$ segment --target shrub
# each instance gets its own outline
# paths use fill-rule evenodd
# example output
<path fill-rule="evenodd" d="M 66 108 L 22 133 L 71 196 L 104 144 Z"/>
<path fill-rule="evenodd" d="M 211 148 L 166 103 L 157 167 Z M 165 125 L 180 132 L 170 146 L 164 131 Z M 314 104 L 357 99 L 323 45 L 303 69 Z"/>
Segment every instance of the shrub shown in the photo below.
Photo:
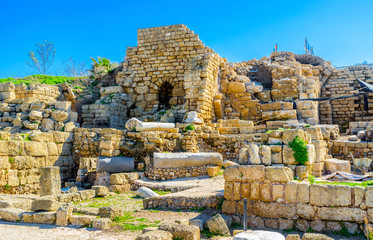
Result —
<path fill-rule="evenodd" d="M 296 136 L 293 141 L 289 142 L 289 147 L 294 151 L 293 155 L 295 159 L 295 163 L 301 165 L 305 165 L 308 161 L 308 156 L 307 152 L 308 148 L 307 149 L 306 143 L 303 139 L 297 136 Z"/>
<path fill-rule="evenodd" d="M 187 125 L 185 128 L 185 132 L 186 131 L 192 130 L 191 131 L 195 130 L 195 128 L 193 124 L 189 124 L 191 125 Z"/>

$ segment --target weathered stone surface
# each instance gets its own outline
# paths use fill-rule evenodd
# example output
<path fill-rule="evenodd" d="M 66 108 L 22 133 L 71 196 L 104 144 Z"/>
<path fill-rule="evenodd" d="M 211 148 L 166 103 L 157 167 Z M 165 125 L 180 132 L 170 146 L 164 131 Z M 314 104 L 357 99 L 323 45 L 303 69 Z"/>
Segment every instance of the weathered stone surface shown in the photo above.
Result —
<path fill-rule="evenodd" d="M 140 122 L 141 124 L 141 121 L 136 118 L 132 118 L 128 120 L 125 125 L 125 128 L 130 131 L 137 130 L 136 127 Z"/>
<path fill-rule="evenodd" d="M 351 166 L 350 161 L 346 160 L 332 159 L 326 159 L 325 162 L 325 169 L 330 172 L 333 173 L 337 171 L 341 171 L 350 173 L 351 171 Z"/>
<path fill-rule="evenodd" d="M 93 189 L 89 189 L 91 190 L 82 190 L 78 192 L 80 195 L 81 200 L 85 200 L 94 198 L 96 194 L 95 190 Z"/>
<path fill-rule="evenodd" d="M 265 178 L 265 167 L 261 165 L 240 165 L 238 166 L 232 166 L 224 170 L 224 177 L 226 181 L 263 181 Z"/>
<path fill-rule="evenodd" d="M 318 206 L 349 206 L 351 203 L 351 187 L 349 186 L 335 185 L 324 185 L 312 184 L 310 187 L 310 204 Z"/>
<path fill-rule="evenodd" d="M 257 165 L 261 164 L 260 156 L 259 151 L 259 146 L 255 144 L 249 144 L 247 148 L 248 150 L 248 159 L 250 164 Z"/>
<path fill-rule="evenodd" d="M 249 230 L 245 232 L 243 232 L 238 234 L 233 237 L 233 240 L 285 240 L 285 237 L 281 234 L 276 232 L 259 230 L 251 231 L 253 230 Z"/>
<path fill-rule="evenodd" d="M 237 82 L 231 81 L 230 83 L 229 81 L 228 88 L 228 93 L 237 93 L 246 92 L 246 88 L 244 83 L 242 82 Z"/>
<path fill-rule="evenodd" d="M 55 211 L 59 208 L 61 204 L 52 198 L 49 198 L 45 197 L 43 198 L 35 199 L 32 203 L 31 210 L 34 211 Z"/>
<path fill-rule="evenodd" d="M 210 177 L 214 177 L 218 175 L 220 170 L 220 167 L 218 166 L 210 166 L 208 167 L 207 168 L 207 172 Z"/>
<path fill-rule="evenodd" d="M 302 236 L 302 240 L 334 240 L 334 239 L 323 234 L 311 233 L 306 233 Z"/>
<path fill-rule="evenodd" d="M 226 160 L 224 162 L 223 160 L 222 166 L 223 168 L 227 168 L 231 166 L 238 165 L 239 165 L 239 164 L 232 161 Z"/>
<path fill-rule="evenodd" d="M 52 118 L 53 119 L 58 122 L 65 122 L 63 121 L 67 120 L 68 116 L 68 113 L 64 111 L 58 110 L 54 111 L 53 111 L 51 116 Z"/>
<path fill-rule="evenodd" d="M 134 158 L 130 157 L 99 157 L 98 159 L 96 168 L 97 172 L 104 172 L 114 173 L 125 172 L 134 171 L 135 167 L 134 162 Z"/>
<path fill-rule="evenodd" d="M 93 220 L 92 227 L 98 229 L 102 230 L 109 229 L 111 226 L 112 221 L 108 218 L 99 218 L 101 219 L 97 219 Z"/>
<path fill-rule="evenodd" d="M 45 224 L 52 224 L 52 225 L 56 223 L 56 213 L 54 212 L 37 212 L 33 214 L 33 221 L 34 223 Z"/>
<path fill-rule="evenodd" d="M 96 218 L 95 216 L 83 215 L 72 215 L 70 218 L 70 222 L 72 225 L 79 226 L 87 226 L 87 227 L 91 225 Z"/>
<path fill-rule="evenodd" d="M 182 152 L 178 153 L 158 153 L 154 152 L 154 168 L 166 168 L 187 167 L 202 166 L 209 165 L 213 165 L 222 166 L 223 160 L 223 156 L 219 153 L 210 153 L 206 152 L 192 153 L 186 153 Z"/>
<path fill-rule="evenodd" d="M 290 234 L 286 236 L 286 240 L 301 240 L 300 235 L 298 234 Z"/>
<path fill-rule="evenodd" d="M 322 207 L 317 209 L 317 216 L 322 220 L 346 221 L 362 223 L 364 218 L 367 217 L 367 212 L 358 208 L 340 207 L 330 208 L 332 207 Z"/>
<path fill-rule="evenodd" d="M 45 167 L 41 169 L 40 186 L 41 187 L 40 194 L 41 196 L 50 195 L 56 195 L 61 193 L 61 181 L 59 167 L 55 166 L 51 166 L 53 167 Z M 53 210 L 58 210 L 56 209 L 55 209 Z"/>
<path fill-rule="evenodd" d="M 296 216 L 296 208 L 295 204 L 289 204 L 269 203 L 258 203 L 253 205 L 253 211 L 256 216 L 266 217 L 271 218 L 290 218 L 290 219 Z"/>
<path fill-rule="evenodd" d="M 109 193 L 109 189 L 105 186 L 93 186 L 92 189 L 95 190 L 95 193 L 97 197 L 104 197 L 108 195 Z"/>
<path fill-rule="evenodd" d="M 62 205 L 56 212 L 56 225 L 61 226 L 67 226 L 68 224 L 69 219 L 72 215 L 73 209 L 73 205 L 71 204 L 64 204 L 66 205 Z"/>
<path fill-rule="evenodd" d="M 137 190 L 136 194 L 142 198 L 146 198 L 159 196 L 160 195 L 156 193 L 150 189 L 146 187 L 141 187 Z"/>
<path fill-rule="evenodd" d="M 305 132 L 301 129 L 290 129 L 285 131 L 284 130 L 282 137 L 282 141 L 283 139 L 284 144 L 289 144 L 289 142 L 293 141 L 295 138 L 297 136 L 301 138 L 306 141 L 307 141 L 307 138 Z"/>
<path fill-rule="evenodd" d="M 173 239 L 173 235 L 169 232 L 160 230 L 154 230 L 156 231 L 152 231 L 144 233 L 143 233 L 136 237 L 136 240 L 171 240 Z"/>
<path fill-rule="evenodd" d="M 100 217 L 105 218 L 109 218 L 111 219 L 117 216 L 122 216 L 123 214 L 124 213 L 122 208 L 115 206 L 112 206 L 108 207 L 103 207 L 99 208 L 99 213 Z"/>
<path fill-rule="evenodd" d="M 217 214 L 207 221 L 207 226 L 210 232 L 214 234 L 225 235 L 230 235 L 230 232 L 226 223 L 223 218 L 220 214 Z"/>
<path fill-rule="evenodd" d="M 173 123 L 154 122 L 153 122 L 141 122 L 136 125 L 136 130 L 139 131 L 168 131 L 175 128 L 175 124 Z"/>
<path fill-rule="evenodd" d="M 306 182 L 300 182 L 298 185 L 298 190 L 297 199 L 299 203 L 301 203 L 305 204 L 309 203 L 310 199 L 310 184 Z"/>
<path fill-rule="evenodd" d="M 4 220 L 14 222 L 22 220 L 23 213 L 25 212 L 24 210 L 16 208 L 6 208 L 4 209 L 0 209 L 0 218 Z"/>
<path fill-rule="evenodd" d="M 178 238 L 186 240 L 199 240 L 200 238 L 200 231 L 198 227 L 196 226 L 189 225 L 171 224 L 162 224 L 159 226 L 159 230 L 166 231 L 171 233 L 173 237 L 173 239 Z"/>
<path fill-rule="evenodd" d="M 262 145 L 260 148 L 260 152 L 261 160 L 262 164 L 267 165 L 265 166 L 271 165 L 271 147 L 266 145 Z"/>
<path fill-rule="evenodd" d="M 266 178 L 271 181 L 276 182 L 288 182 L 294 179 L 293 175 L 293 171 L 290 168 L 286 167 L 274 167 L 270 166 L 265 168 L 266 174 Z"/>

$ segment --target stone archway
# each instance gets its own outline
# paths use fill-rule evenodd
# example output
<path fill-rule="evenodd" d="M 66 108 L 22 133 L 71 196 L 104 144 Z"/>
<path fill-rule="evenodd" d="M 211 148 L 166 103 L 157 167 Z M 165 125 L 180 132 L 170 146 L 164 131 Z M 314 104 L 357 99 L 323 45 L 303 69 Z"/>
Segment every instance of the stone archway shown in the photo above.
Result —
<path fill-rule="evenodd" d="M 158 110 L 166 110 L 171 108 L 171 106 L 170 101 L 173 96 L 173 91 L 174 87 L 168 82 L 164 82 L 159 88 L 158 97 L 159 105 Z"/>

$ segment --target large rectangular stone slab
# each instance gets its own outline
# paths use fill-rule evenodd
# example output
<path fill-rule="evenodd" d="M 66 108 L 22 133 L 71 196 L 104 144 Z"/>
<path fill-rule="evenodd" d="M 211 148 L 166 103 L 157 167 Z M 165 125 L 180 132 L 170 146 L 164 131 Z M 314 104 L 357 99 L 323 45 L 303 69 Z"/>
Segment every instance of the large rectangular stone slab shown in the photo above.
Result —
<path fill-rule="evenodd" d="M 130 157 L 99 157 L 97 162 L 96 171 L 99 172 L 107 172 L 111 173 L 128 172 L 134 171 L 135 164 L 134 162 L 134 158 Z"/>
<path fill-rule="evenodd" d="M 219 153 L 211 153 L 207 152 L 193 153 L 180 152 L 182 153 L 154 153 L 154 168 L 169 168 L 192 167 L 197 166 L 216 165 L 221 166 L 223 161 L 223 156 Z"/>

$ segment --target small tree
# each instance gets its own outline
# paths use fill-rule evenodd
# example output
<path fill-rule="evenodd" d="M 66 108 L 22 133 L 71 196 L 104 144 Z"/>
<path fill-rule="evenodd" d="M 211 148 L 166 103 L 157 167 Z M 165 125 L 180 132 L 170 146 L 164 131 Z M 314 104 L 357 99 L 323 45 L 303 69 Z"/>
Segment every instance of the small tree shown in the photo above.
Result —
<path fill-rule="evenodd" d="M 35 70 L 35 69 L 41 74 L 45 75 L 46 71 L 51 67 L 54 61 L 56 51 L 54 48 L 54 43 L 52 42 L 47 42 L 45 39 L 44 43 L 40 44 L 36 44 L 36 52 L 30 51 L 28 55 L 29 59 L 26 63 Z"/>

